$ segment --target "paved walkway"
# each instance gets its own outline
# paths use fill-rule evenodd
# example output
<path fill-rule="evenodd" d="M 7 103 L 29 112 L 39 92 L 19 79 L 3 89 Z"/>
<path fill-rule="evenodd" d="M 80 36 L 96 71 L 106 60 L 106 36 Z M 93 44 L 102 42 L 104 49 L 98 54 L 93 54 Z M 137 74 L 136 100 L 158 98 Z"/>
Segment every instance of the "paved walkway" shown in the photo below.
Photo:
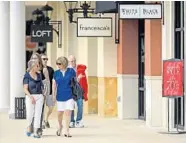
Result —
<path fill-rule="evenodd" d="M 114 119 L 102 118 L 95 116 L 85 116 L 85 124 L 88 125 L 84 128 L 79 128 L 71 129 L 72 138 L 58 137 L 55 135 L 57 124 L 57 120 L 51 120 L 51 129 L 45 129 L 43 137 L 40 139 L 35 139 L 31 137 L 26 137 L 24 134 L 24 129 L 26 124 L 26 120 L 9 120 L 7 114 L 3 113 L 0 113 L 0 143 L 57 143 L 105 143 L 103 142 L 110 143 L 186 143 L 186 134 L 176 135 L 165 134 L 161 134 L 156 130 L 147 128 L 143 121 L 137 120 L 122 120 Z"/>

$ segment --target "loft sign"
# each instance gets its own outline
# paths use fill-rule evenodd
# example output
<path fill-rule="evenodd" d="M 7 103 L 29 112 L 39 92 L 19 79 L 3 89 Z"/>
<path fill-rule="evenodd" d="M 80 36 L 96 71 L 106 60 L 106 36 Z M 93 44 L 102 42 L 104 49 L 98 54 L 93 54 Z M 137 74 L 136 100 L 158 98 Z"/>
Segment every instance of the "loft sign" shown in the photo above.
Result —
<path fill-rule="evenodd" d="M 120 20 L 121 19 L 161 19 L 162 17 L 162 5 L 160 4 L 120 4 L 119 9 Z"/>
<path fill-rule="evenodd" d="M 52 25 L 32 25 L 31 28 L 31 42 L 40 42 L 44 43 L 49 42 L 53 42 L 53 29 Z"/>

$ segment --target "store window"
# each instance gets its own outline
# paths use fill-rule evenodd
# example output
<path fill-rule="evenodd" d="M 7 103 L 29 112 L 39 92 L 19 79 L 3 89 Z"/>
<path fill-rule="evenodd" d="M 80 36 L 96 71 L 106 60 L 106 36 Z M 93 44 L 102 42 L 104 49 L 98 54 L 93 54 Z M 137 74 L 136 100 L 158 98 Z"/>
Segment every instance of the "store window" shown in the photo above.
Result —
<path fill-rule="evenodd" d="M 184 59 L 184 1 L 175 1 L 174 4 L 174 57 L 178 59 Z M 180 128 L 183 128 L 185 124 L 184 121 L 185 116 L 184 113 L 184 109 L 185 101 L 184 97 L 179 97 L 181 98 L 175 99 L 174 117 L 175 115 L 175 125 L 177 125 L 177 123 Z"/>

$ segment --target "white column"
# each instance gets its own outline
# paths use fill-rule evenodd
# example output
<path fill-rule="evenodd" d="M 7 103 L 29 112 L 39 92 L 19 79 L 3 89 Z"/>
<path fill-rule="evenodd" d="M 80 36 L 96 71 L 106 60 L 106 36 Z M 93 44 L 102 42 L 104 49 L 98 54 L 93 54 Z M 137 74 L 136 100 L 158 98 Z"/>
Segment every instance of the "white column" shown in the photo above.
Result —
<path fill-rule="evenodd" d="M 113 109 L 112 113 L 108 113 L 111 115 L 112 114 L 114 115 L 115 113 L 114 112 L 117 102 L 116 103 L 117 94 L 114 88 L 114 81 L 116 80 L 117 76 L 117 45 L 115 44 L 114 33 L 112 37 L 99 37 L 97 40 L 97 67 L 98 87 L 98 116 L 106 116 L 106 112 L 107 112 L 111 109 Z M 113 93 L 112 97 L 107 93 L 110 89 Z M 108 14 L 107 17 L 111 17 L 114 19 L 113 15 L 112 14 Z M 114 20 L 112 21 L 113 23 L 112 27 L 114 30 Z M 108 87 L 109 84 L 110 87 Z M 111 87 L 112 89 L 111 90 L 110 88 Z M 112 102 L 111 100 L 113 98 Z"/>
<path fill-rule="evenodd" d="M 167 2 L 164 2 L 164 25 L 162 25 L 162 60 L 171 59 L 173 57 L 174 53 L 173 47 L 174 43 L 174 33 L 173 28 L 174 30 L 173 10 L 173 3 L 169 1 L 165 1 Z M 162 98 L 162 127 L 167 129 L 168 127 L 168 99 L 166 98 Z M 173 130 L 174 126 L 174 99 L 169 99 L 170 106 L 169 111 L 169 124 L 170 130 Z"/>
<path fill-rule="evenodd" d="M 23 90 L 23 82 L 22 82 L 24 74 L 25 74 L 25 34 L 25 4 L 24 2 L 12 1 L 10 3 L 10 98 L 11 96 L 10 103 L 10 118 L 14 118 L 15 108 L 15 97 L 21 97 L 25 96 Z"/>
<path fill-rule="evenodd" d="M 10 70 L 10 52 L 9 47 L 10 49 L 9 40 L 10 40 L 9 33 L 9 2 L 7 2 L 1 1 L 0 4 L 1 21 L 0 24 L 0 50 L 1 48 L 0 57 L 0 68 L 1 66 L 0 75 L 1 82 L 0 87 L 0 112 L 3 111 L 8 111 L 8 110 L 10 106 Z"/>

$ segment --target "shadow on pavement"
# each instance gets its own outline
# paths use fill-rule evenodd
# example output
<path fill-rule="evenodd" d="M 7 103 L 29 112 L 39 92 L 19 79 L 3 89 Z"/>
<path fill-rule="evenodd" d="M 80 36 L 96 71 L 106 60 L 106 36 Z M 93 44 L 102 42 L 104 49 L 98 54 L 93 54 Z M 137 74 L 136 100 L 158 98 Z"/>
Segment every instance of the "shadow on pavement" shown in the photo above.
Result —
<path fill-rule="evenodd" d="M 50 135 L 42 135 L 42 138 L 47 138 L 56 137 L 54 138 L 58 137 L 54 134 Z"/>
<path fill-rule="evenodd" d="M 186 134 L 186 131 L 179 132 L 175 131 L 167 132 L 169 131 L 165 132 L 158 132 L 158 133 L 162 134 L 166 134 L 170 135 L 168 134 L 173 135 L 178 135 L 179 136 L 181 134 Z"/>

